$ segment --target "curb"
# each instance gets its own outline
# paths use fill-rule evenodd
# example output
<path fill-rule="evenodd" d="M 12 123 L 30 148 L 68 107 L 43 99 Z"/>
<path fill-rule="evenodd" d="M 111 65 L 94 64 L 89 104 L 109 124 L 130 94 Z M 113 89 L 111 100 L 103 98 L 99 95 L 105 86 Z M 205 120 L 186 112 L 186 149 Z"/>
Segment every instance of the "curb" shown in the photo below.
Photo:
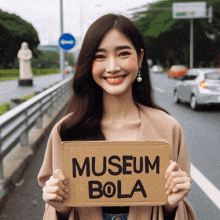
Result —
<path fill-rule="evenodd" d="M 54 113 L 54 115 L 52 119 L 43 129 L 43 130 L 37 140 L 32 143 L 29 147 L 30 152 L 27 156 L 23 158 L 23 160 L 17 168 L 13 172 L 11 176 L 4 181 L 2 185 L 0 185 L 0 209 L 3 207 L 6 201 L 8 196 L 16 187 L 16 183 L 18 183 L 22 178 L 25 171 L 32 161 L 33 161 L 35 154 L 40 147 L 44 140 L 49 138 L 49 135 L 51 131 L 54 126 L 65 114 L 69 102 L 68 102 L 62 106 L 59 110 L 58 112 Z"/>

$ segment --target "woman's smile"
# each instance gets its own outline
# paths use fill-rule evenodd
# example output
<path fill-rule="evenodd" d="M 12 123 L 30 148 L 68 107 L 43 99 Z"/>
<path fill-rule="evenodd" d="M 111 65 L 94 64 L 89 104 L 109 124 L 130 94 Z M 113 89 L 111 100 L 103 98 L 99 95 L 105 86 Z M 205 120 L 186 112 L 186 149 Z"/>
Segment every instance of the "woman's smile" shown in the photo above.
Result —
<path fill-rule="evenodd" d="M 127 75 L 115 75 L 117 76 L 113 76 L 103 77 L 106 81 L 107 82 L 112 85 L 116 85 L 122 83 L 124 80 L 126 76 Z"/>

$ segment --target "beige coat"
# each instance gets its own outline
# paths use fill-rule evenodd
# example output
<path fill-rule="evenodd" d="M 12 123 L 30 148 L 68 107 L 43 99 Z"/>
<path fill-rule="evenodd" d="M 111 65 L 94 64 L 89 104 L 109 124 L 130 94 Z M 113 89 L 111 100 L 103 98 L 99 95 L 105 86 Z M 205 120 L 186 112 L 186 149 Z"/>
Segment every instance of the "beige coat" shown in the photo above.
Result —
<path fill-rule="evenodd" d="M 139 136 L 140 140 L 166 140 L 172 146 L 173 150 L 173 160 L 177 162 L 181 169 L 189 174 L 190 174 L 190 165 L 189 156 L 185 144 L 184 136 L 181 128 L 176 120 L 164 112 L 140 105 L 141 127 Z M 55 169 L 61 169 L 62 166 L 61 161 L 61 141 L 59 133 L 59 126 L 62 121 L 62 119 L 53 129 L 50 136 L 47 147 L 44 160 L 40 171 L 38 176 L 39 184 L 44 187 L 46 181 L 49 179 Z M 146 206 L 140 207 L 130 207 L 129 216 L 129 220 L 164 220 L 163 207 L 161 206 L 149 207 L 151 206 Z M 179 204 L 176 211 L 175 220 L 195 220 L 196 218 L 193 209 L 185 197 Z M 56 220 L 57 218 L 55 209 L 47 204 L 44 215 L 44 220 Z M 98 220 L 103 219 L 98 216 L 101 216 L 101 208 L 93 208 L 93 214 L 97 213 Z M 90 220 L 91 218 L 88 213 L 83 210 L 79 211 L 86 219 Z M 74 213 L 77 209 L 72 208 L 69 218 L 69 220 L 74 220 Z M 65 118 L 70 116 L 67 115 Z"/>

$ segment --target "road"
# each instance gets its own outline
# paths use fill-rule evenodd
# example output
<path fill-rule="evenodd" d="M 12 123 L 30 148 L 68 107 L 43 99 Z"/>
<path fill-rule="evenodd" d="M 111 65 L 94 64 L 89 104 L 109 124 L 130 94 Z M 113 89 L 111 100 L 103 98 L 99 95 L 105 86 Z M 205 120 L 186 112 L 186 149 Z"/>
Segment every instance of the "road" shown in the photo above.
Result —
<path fill-rule="evenodd" d="M 220 153 L 219 140 L 220 134 L 220 108 L 215 106 L 213 107 L 203 107 L 200 111 L 196 112 L 190 109 L 189 105 L 183 103 L 179 104 L 175 104 L 172 98 L 172 91 L 176 81 L 172 79 L 168 79 L 165 73 L 159 74 L 151 73 L 154 91 L 154 95 L 156 103 L 167 110 L 180 124 L 183 130 L 185 136 L 187 148 L 189 153 L 191 162 L 217 189 L 219 196 L 220 184 L 220 159 L 219 161 Z M 212 188 L 208 188 L 208 186 L 204 185 L 205 192 L 198 186 L 194 180 L 192 182 L 192 189 L 189 194 L 188 198 L 194 209 L 199 220 L 208 220 L 206 219 L 216 220 L 220 220 L 220 197 L 217 199 L 219 208 L 213 203 L 207 195 L 211 192 Z M 201 179 L 199 183 L 204 184 L 202 179 Z M 191 177 L 195 179 L 195 176 Z"/>
<path fill-rule="evenodd" d="M 0 97 L 0 105 L 6 102 L 9 102 L 11 98 L 12 99 L 20 98 L 33 93 L 42 91 L 44 89 L 51 85 L 52 85 L 62 80 L 62 74 L 58 73 L 60 74 L 52 74 L 48 75 L 40 76 L 33 77 L 33 86 L 18 86 L 18 80 L 14 80 L 0 81 L 0 88 L 1 92 Z"/>
<path fill-rule="evenodd" d="M 157 103 L 168 111 L 180 124 L 184 132 L 187 148 L 189 152 L 191 162 L 202 174 L 208 180 L 217 188 L 217 192 L 219 193 L 220 187 L 220 159 L 219 161 L 220 153 L 219 145 L 220 129 L 220 109 L 212 108 L 204 108 L 200 111 L 196 112 L 190 109 L 189 105 L 183 104 L 178 105 L 173 103 L 172 96 L 172 89 L 176 80 L 168 79 L 165 73 L 162 74 L 152 74 L 152 80 L 154 91 L 154 96 Z M 36 177 L 43 159 L 44 148 L 42 147 L 37 153 L 35 160 L 30 166 L 25 174 L 22 182 L 11 195 L 0 215 L 0 219 L 4 220 L 9 219 L 18 220 L 22 219 L 27 220 L 31 219 L 36 220 L 41 220 L 44 209 L 44 204 L 41 198 L 42 194 L 42 190 L 37 184 Z M 195 181 L 196 177 L 195 172 L 192 176 L 192 188 L 188 196 L 188 198 L 195 211 L 198 220 L 220 220 L 220 211 L 218 207 L 220 200 L 217 205 L 212 202 L 213 196 L 208 195 L 211 190 L 207 185 L 202 189 Z M 205 184 L 203 180 L 200 180 L 201 184 Z"/>

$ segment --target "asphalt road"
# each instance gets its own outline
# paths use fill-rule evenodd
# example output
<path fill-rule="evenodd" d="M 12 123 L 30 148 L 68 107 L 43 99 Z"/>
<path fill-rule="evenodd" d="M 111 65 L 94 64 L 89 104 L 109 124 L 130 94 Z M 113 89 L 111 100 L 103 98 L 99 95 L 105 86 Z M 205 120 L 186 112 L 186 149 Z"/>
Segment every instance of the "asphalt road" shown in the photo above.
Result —
<path fill-rule="evenodd" d="M 164 108 L 178 121 L 182 128 L 184 133 L 187 147 L 190 157 L 191 162 L 219 191 L 220 189 L 220 150 L 219 146 L 220 136 L 220 107 L 215 106 L 209 107 L 204 107 L 198 112 L 191 110 L 189 105 L 184 103 L 179 104 L 175 104 L 172 98 L 173 88 L 175 84 L 175 80 L 171 79 L 168 79 L 165 73 L 159 74 L 152 73 L 152 80 L 154 91 L 154 96 L 157 103 Z M 195 211 L 198 220 L 208 220 L 206 219 L 216 220 L 220 220 L 220 210 L 207 196 L 207 194 L 192 180 L 192 188 L 188 196 L 188 198 Z M 207 189 L 208 193 L 209 189 Z"/>
<path fill-rule="evenodd" d="M 14 80 L 0 81 L 0 105 L 2 104 L 10 101 L 10 99 L 15 99 L 23 97 L 36 92 L 39 92 L 51 85 L 52 85 L 62 80 L 62 74 L 58 73 L 59 74 L 52 74 L 48 75 L 40 76 L 33 77 L 33 86 L 19 86 L 18 84 L 18 80 Z"/>
<path fill-rule="evenodd" d="M 168 79 L 165 73 L 162 74 L 152 74 L 152 80 L 156 102 L 162 107 L 166 109 L 180 124 L 184 132 L 187 146 L 192 164 L 210 181 L 220 190 L 220 162 L 219 158 L 220 154 L 219 144 L 220 130 L 220 109 L 207 107 L 198 112 L 196 112 L 190 109 L 189 105 L 183 104 L 178 105 L 173 103 L 172 96 L 172 89 L 176 80 Z M 41 198 L 42 196 L 42 190 L 38 185 L 36 179 L 39 170 L 43 159 L 44 149 L 44 145 L 39 151 L 38 151 L 34 161 L 27 170 L 21 183 L 11 195 L 0 215 L 0 219 L 4 220 L 9 219 L 18 220 L 22 219 L 27 220 L 31 219 L 36 220 L 42 219 L 44 208 L 44 203 Z M 188 198 L 195 211 L 198 220 L 220 220 L 220 211 L 203 190 L 192 180 L 192 188 L 188 196 Z"/>

